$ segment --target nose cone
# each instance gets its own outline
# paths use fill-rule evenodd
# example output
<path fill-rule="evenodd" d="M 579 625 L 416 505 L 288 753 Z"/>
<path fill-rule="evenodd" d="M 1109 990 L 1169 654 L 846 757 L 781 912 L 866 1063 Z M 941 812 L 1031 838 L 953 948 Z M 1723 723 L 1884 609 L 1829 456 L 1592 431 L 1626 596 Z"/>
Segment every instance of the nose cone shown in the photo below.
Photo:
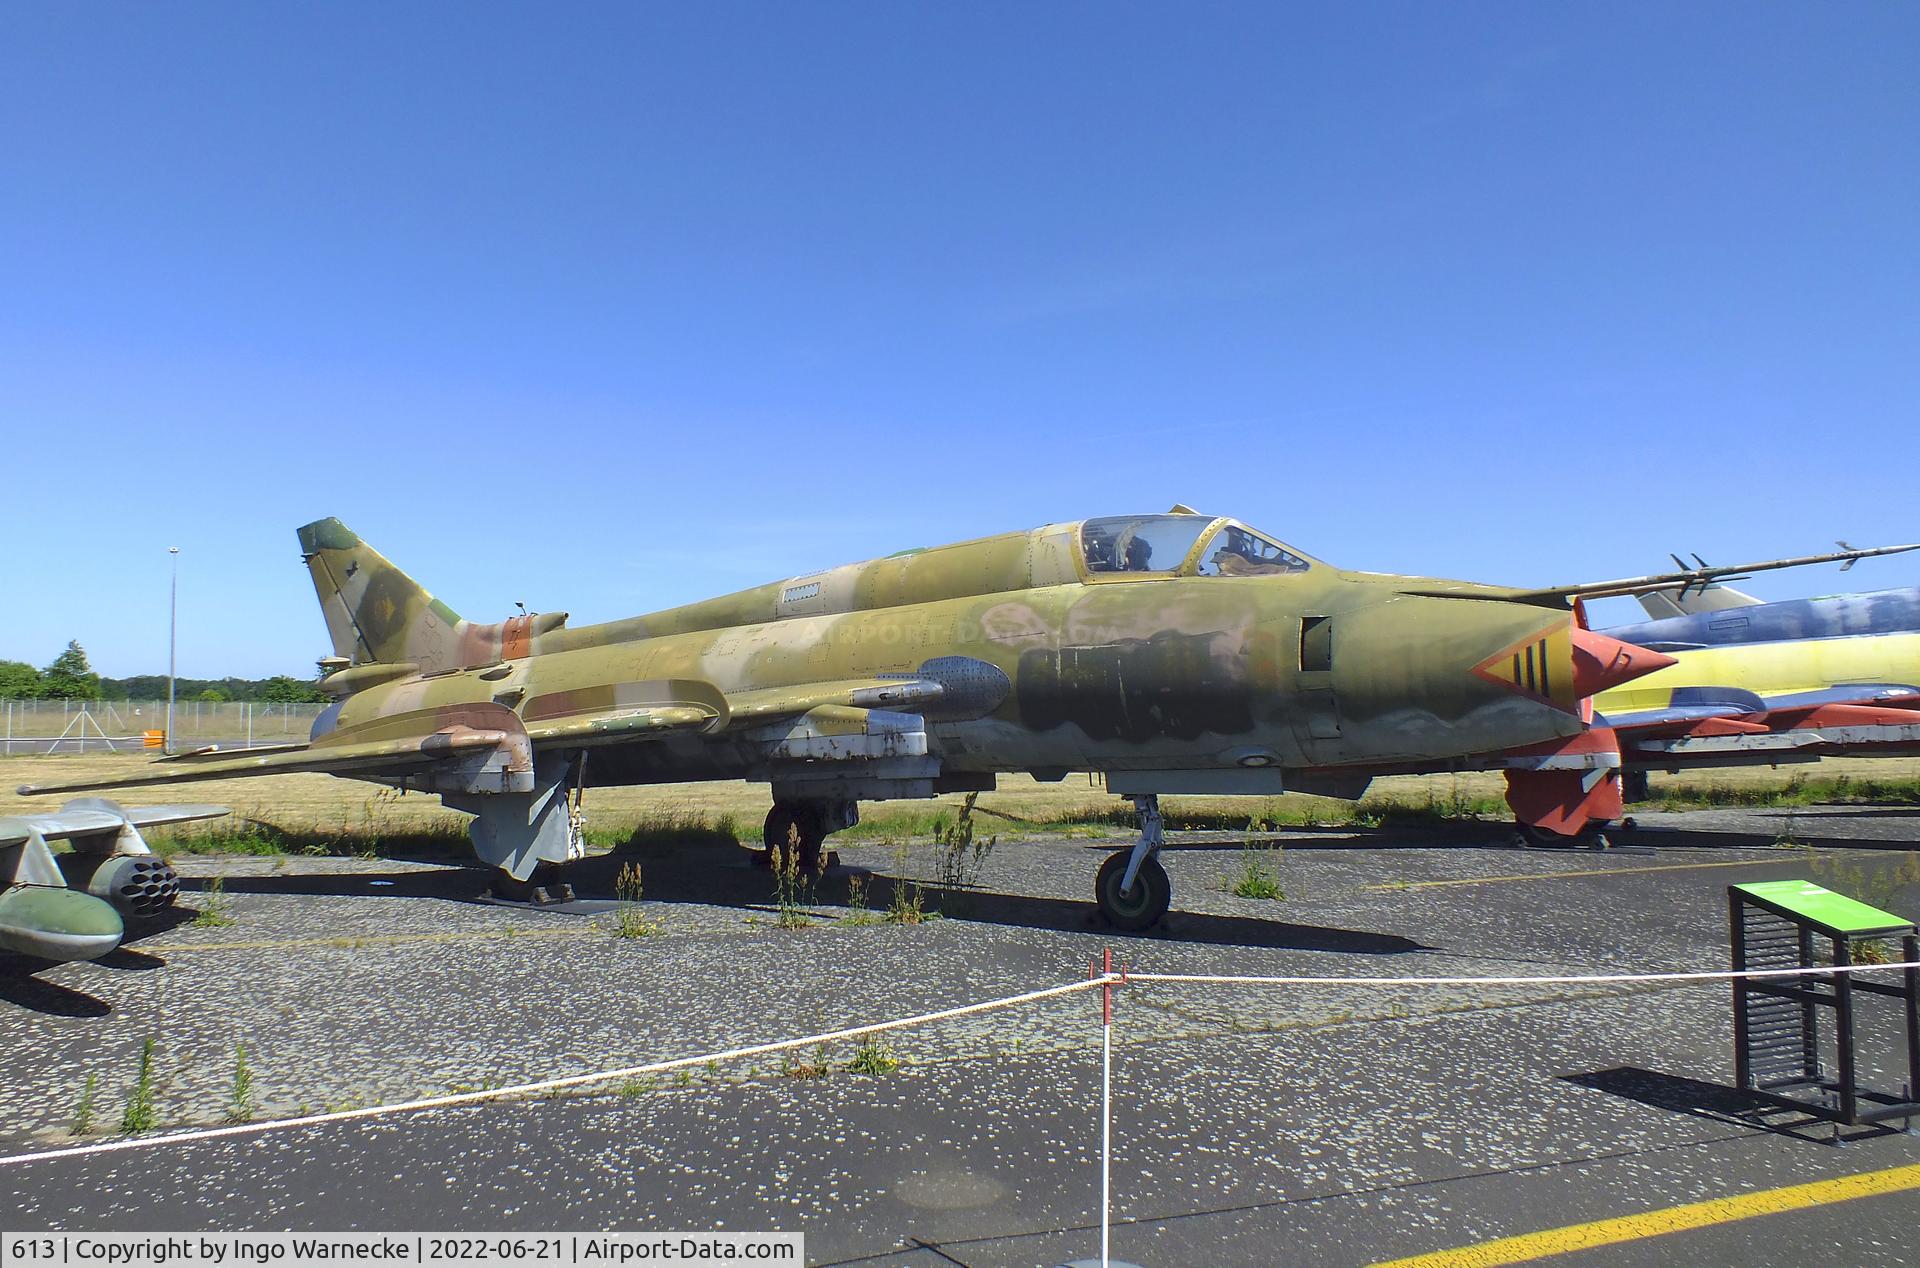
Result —
<path fill-rule="evenodd" d="M 1678 663 L 1674 657 L 1612 638 L 1604 634 L 1575 626 L 1572 630 L 1573 685 L 1576 696 L 1583 698 L 1594 697 L 1609 689 Z"/>

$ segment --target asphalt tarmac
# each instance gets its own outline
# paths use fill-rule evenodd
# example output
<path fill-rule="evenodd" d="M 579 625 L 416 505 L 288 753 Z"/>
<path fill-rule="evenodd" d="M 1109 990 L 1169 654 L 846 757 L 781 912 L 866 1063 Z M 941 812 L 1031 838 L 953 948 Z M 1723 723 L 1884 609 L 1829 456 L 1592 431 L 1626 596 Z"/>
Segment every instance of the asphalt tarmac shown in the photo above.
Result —
<path fill-rule="evenodd" d="M 437 860 L 183 859 L 189 878 L 223 877 L 228 923 L 154 929 L 107 962 L 0 978 L 0 1153 L 112 1139 L 147 1037 L 156 1039 L 152 1095 L 162 1129 L 217 1124 L 232 1108 L 238 1045 L 253 1079 L 247 1107 L 261 1119 L 581 1073 L 866 1023 L 1076 980 L 1105 948 L 1141 971 L 1342 976 L 1506 976 L 1724 968 L 1727 884 L 1805 875 L 1912 914 L 1920 810 L 1870 807 L 1831 812 L 1719 811 L 1645 817 L 1627 852 L 1518 851 L 1497 826 L 1286 832 L 1270 838 L 1179 836 L 1166 852 L 1176 911 L 1150 936 L 1118 937 L 1095 925 L 1087 891 L 1111 840 L 998 841 L 965 890 L 928 893 L 943 918 L 911 925 L 849 923 L 846 885 L 858 875 L 876 912 L 898 878 L 938 874 L 930 845 L 852 847 L 816 890 L 811 928 L 780 927 L 769 877 L 734 850 L 686 847 L 641 853 L 650 935 L 620 938 L 609 898 L 618 857 L 583 864 L 579 910 L 533 911 L 484 902 L 484 874 Z M 1566 1255 L 1578 1264 L 1911 1262 L 1920 1196 L 1920 1136 L 1825 1126 L 1759 1110 L 1733 1090 L 1727 986 L 1252 987 L 1132 983 L 1115 993 L 1114 1254 L 1139 1264 L 1368 1264 L 1529 1234 L 1528 1256 L 1579 1244 L 1564 1227 L 1627 1217 L 1611 1244 Z M 1098 1249 L 1098 994 L 1090 992 L 890 1035 L 896 1071 L 855 1074 L 856 1044 L 737 1061 L 595 1091 L 0 1166 L 0 1220 L 8 1229 L 775 1229 L 805 1232 L 811 1262 L 1053 1265 Z M 1883 1008 L 1862 1029 L 1866 1063 L 1882 1082 L 1904 1075 L 1896 1020 Z M 1737 1217 L 1674 1233 L 1671 1207 L 1728 1197 Z M 1278 878 L 1285 900 L 1239 898 L 1224 888 L 1251 865 Z M 89 1072 L 96 1077 L 89 1135 L 71 1134 Z M 1870 1197 L 1824 1181 L 1886 1171 Z"/>

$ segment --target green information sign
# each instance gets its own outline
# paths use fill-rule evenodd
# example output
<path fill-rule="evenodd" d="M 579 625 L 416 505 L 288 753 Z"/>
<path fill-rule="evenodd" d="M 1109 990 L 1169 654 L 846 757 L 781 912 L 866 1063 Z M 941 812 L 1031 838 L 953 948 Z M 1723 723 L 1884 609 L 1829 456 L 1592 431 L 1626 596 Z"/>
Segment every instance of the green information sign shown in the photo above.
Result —
<path fill-rule="evenodd" d="M 1874 907 L 1806 880 L 1786 880 L 1735 885 L 1731 888 L 1783 913 L 1817 926 L 1831 935 L 1882 934 L 1912 929 L 1914 922 Z"/>

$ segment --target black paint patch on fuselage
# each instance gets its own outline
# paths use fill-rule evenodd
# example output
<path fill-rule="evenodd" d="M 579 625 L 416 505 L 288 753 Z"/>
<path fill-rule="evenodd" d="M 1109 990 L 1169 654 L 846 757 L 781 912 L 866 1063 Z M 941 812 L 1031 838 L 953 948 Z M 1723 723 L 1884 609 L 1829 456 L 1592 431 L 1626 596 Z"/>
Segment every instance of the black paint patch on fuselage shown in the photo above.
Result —
<path fill-rule="evenodd" d="M 1146 640 L 1130 640 L 1107 645 L 1030 650 L 1021 656 L 1015 693 L 1024 725 L 1044 732 L 1070 723 L 1078 726 L 1092 739 L 1142 743 L 1159 737 L 1193 740 L 1204 734 L 1240 734 L 1254 729 L 1253 704 L 1240 660 L 1216 653 L 1214 634 L 1194 635 L 1167 631 Z"/>

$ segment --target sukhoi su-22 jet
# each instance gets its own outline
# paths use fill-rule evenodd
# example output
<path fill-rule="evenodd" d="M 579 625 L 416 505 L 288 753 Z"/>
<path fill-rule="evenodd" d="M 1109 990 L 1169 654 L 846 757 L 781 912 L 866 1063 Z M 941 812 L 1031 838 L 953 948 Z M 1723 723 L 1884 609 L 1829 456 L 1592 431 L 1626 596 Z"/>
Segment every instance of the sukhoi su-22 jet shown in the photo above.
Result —
<path fill-rule="evenodd" d="M 1537 832 L 1577 837 L 1619 814 L 1618 749 L 1584 745 L 1592 695 L 1671 663 L 1671 658 L 1588 630 L 1579 599 L 1704 585 L 1720 575 L 1890 552 L 1895 547 L 1591 584 L 1525 589 L 1350 571 L 1322 562 L 1239 521 L 1176 508 L 1168 514 L 1113 516 L 1063 523 L 847 565 L 656 613 L 576 628 L 558 611 L 474 623 L 433 597 L 336 518 L 297 530 L 335 651 L 322 686 L 333 696 L 306 744 L 235 752 L 206 750 L 161 760 L 132 778 L 68 785 L 72 789 L 318 771 L 441 795 L 445 804 L 473 815 L 471 841 L 504 895 L 544 902 L 566 894 L 563 866 L 581 852 L 569 794 L 584 787 L 743 779 L 773 786 L 764 839 L 817 866 L 825 837 L 856 822 L 858 803 L 992 788 L 998 773 L 1027 772 L 1044 781 L 1093 770 L 1141 812 L 1141 841 L 1106 860 L 1093 887 L 1102 914 L 1121 929 L 1147 928 L 1169 908 L 1170 883 L 1158 860 L 1160 793 L 1274 795 L 1286 789 L 1356 797 L 1376 773 L 1494 767 L 1507 769 L 1516 815 Z"/>

